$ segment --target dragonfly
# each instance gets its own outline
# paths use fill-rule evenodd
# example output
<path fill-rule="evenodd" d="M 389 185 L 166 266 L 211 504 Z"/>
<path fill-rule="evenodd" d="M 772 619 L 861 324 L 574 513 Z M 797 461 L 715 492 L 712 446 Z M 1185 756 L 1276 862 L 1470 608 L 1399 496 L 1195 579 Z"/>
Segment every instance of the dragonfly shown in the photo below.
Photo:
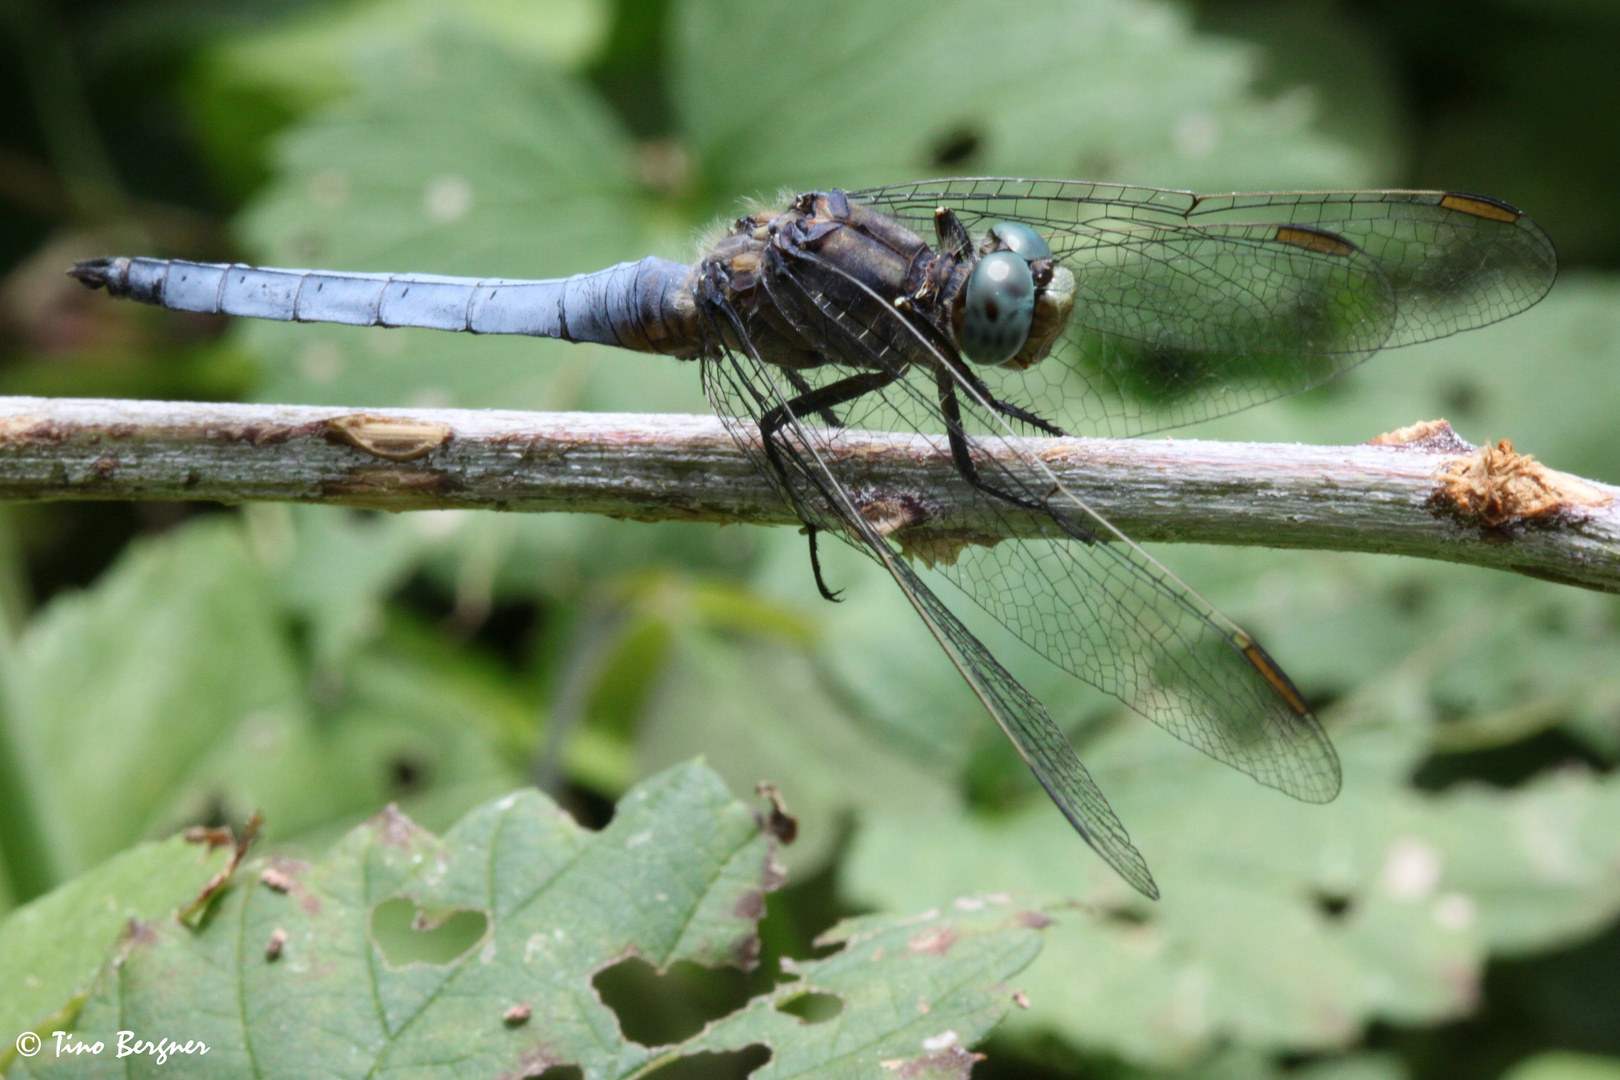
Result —
<path fill-rule="evenodd" d="M 143 258 L 86 259 L 69 272 L 89 287 L 165 308 L 282 320 L 534 336 L 603 344 L 699 362 L 706 396 L 735 441 L 804 522 L 817 589 L 832 600 L 815 546 L 822 532 L 848 542 L 883 566 L 1068 821 L 1107 864 L 1147 898 L 1160 894 L 1146 862 L 1056 721 L 918 572 L 928 566 L 1058 669 L 1104 691 L 1188 744 L 1305 803 L 1331 802 L 1341 789 L 1341 763 L 1305 696 L 1264 648 L 1064 486 L 1030 442 L 1040 436 L 1143 434 L 1211 418 L 1322 384 L 1385 349 L 1443 337 L 1521 313 L 1548 293 L 1558 270 L 1554 246 L 1530 217 L 1500 200 L 1458 191 L 1393 190 L 1214 194 L 1065 180 L 954 178 L 851 191 L 811 191 L 741 215 L 693 265 L 652 257 L 558 280 L 522 280 L 276 269 Z M 863 491 L 840 462 L 838 440 L 849 430 L 909 431 L 955 468 L 973 529 L 960 543 L 906 545 L 930 511 L 904 493 Z"/>

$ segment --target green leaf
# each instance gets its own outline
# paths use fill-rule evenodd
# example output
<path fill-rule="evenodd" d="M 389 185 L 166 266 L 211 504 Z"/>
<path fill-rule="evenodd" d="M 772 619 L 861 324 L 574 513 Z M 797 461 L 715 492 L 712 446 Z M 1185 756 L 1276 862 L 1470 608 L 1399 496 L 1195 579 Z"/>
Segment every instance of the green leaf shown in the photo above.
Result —
<path fill-rule="evenodd" d="M 815 668 L 812 655 L 795 644 L 761 635 L 742 635 L 677 620 L 668 654 L 642 715 L 636 741 L 638 761 L 646 772 L 699 753 L 734 787 L 747 789 L 761 781 L 773 782 L 802 824 L 799 839 L 783 856 L 796 874 L 808 874 L 833 857 L 850 815 L 877 809 L 926 819 L 955 816 L 960 802 L 949 784 L 923 770 L 896 746 L 886 745 L 851 717 L 848 705 L 837 700 Z"/>
<path fill-rule="evenodd" d="M 329 673 L 338 669 L 356 650 L 378 636 L 384 628 L 384 604 L 388 596 L 403 584 L 430 543 L 422 520 L 400 515 L 369 514 L 344 508 L 255 503 L 246 508 L 245 521 L 251 538 L 274 573 L 274 585 L 284 608 L 307 624 L 309 653 L 317 668 Z"/>
<path fill-rule="evenodd" d="M 1196 8 L 1200 29 L 1254 43 L 1264 49 L 1254 90 L 1266 95 L 1302 95 L 1315 106 L 1318 130 L 1347 144 L 1374 167 L 1370 183 L 1381 185 L 1397 182 L 1405 175 L 1407 150 L 1405 103 L 1400 98 L 1400 80 L 1384 42 L 1373 28 L 1325 0 L 1244 0 L 1234 3 Z"/>
<path fill-rule="evenodd" d="M 977 795 L 996 801 L 1006 789 L 1037 790 L 1026 767 L 883 569 L 845 544 L 822 544 L 821 559 L 826 580 L 845 595 L 842 603 L 830 606 L 818 596 L 806 559 L 803 537 L 785 529 L 772 532 L 767 557 L 756 576 L 756 586 L 784 603 L 818 615 L 817 664 L 844 710 L 859 718 L 875 744 L 899 748 L 932 771 L 964 779 Z M 1048 706 L 1056 720 L 1073 734 L 1117 710 L 1118 701 L 1077 681 L 1029 649 L 943 577 L 925 569 L 922 573 L 1016 677 Z"/>
<path fill-rule="evenodd" d="M 315 5 L 286 18 L 266 19 L 258 31 L 234 35 L 202 53 L 184 84 L 189 114 L 216 177 L 229 189 L 249 196 L 268 179 L 267 144 L 277 132 L 299 119 L 354 92 L 352 58 L 377 40 L 429 33 L 449 18 L 472 32 L 501 40 L 508 49 L 533 60 L 575 69 L 599 49 L 606 29 L 606 4 L 596 0 L 466 0 L 451 7 L 437 0 L 350 0 L 344 3 Z M 195 15 L 169 31 L 196 33 Z"/>
<path fill-rule="evenodd" d="M 1287 1074 L 1293 1080 L 1405 1080 L 1408 1074 L 1400 1058 L 1394 1054 L 1380 1053 L 1360 1053 L 1326 1059 Z"/>
<path fill-rule="evenodd" d="M 60 858 L 48 833 L 48 816 L 44 811 L 43 771 L 15 719 L 15 662 L 10 640 L 0 643 L 0 913 L 47 892 L 61 882 Z"/>
<path fill-rule="evenodd" d="M 1506 437 L 1551 467 L 1613 483 L 1620 482 L 1620 444 L 1614 439 L 1611 403 L 1620 397 L 1620 285 L 1610 279 L 1577 273 L 1563 275 L 1548 298 L 1528 312 L 1494 325 L 1442 340 L 1378 354 L 1348 377 L 1310 394 L 1185 429 L 1177 433 L 1211 438 L 1353 444 L 1423 419 L 1446 417 L 1463 437 L 1479 445 Z"/>
<path fill-rule="evenodd" d="M 1620 1059 L 1558 1051 L 1538 1054 L 1516 1065 L 1503 1075 L 1503 1080 L 1620 1080 Z"/>
<path fill-rule="evenodd" d="M 1620 881 L 1611 870 L 1620 854 L 1620 779 L 1560 773 L 1507 792 L 1468 785 L 1428 797 L 1406 786 L 1424 750 L 1428 728 L 1422 664 L 1415 661 L 1404 674 L 1340 713 L 1329 726 L 1345 763 L 1345 789 L 1336 803 L 1319 808 L 1290 802 L 1138 723 L 1088 745 L 1086 759 L 1160 880 L 1165 899 L 1152 905 L 1134 899 L 1042 800 L 1011 816 L 932 825 L 868 814 L 855 839 L 844 883 L 854 901 L 902 911 L 970 890 L 1006 889 L 1019 896 L 1072 897 L 1114 917 L 1068 923 L 1052 934 L 1046 954 L 1027 976 L 1034 1007 L 1018 1024 L 1054 1030 L 1081 1047 L 1103 1049 L 1138 1063 L 1166 1066 L 1195 1060 L 1226 1039 L 1260 1048 L 1327 1049 L 1345 1046 L 1373 1018 L 1410 1025 L 1459 1016 L 1475 1007 L 1487 953 L 1549 948 L 1599 929 L 1620 910 Z"/>
<path fill-rule="evenodd" d="M 773 1060 L 755 1076 L 870 1076 L 886 1061 L 951 1066 L 938 1074 L 964 1077 L 973 1057 L 961 1049 L 982 1037 L 1013 1003 L 1007 980 L 1035 956 L 1046 917 L 985 901 L 908 920 L 862 919 L 834 932 L 844 951 L 797 967 L 797 976 L 675 1046 L 650 1049 L 625 1038 L 592 986 L 592 976 L 630 954 L 663 969 L 683 959 L 710 966 L 753 963 L 765 894 L 780 883 L 771 840 L 748 807 L 732 799 L 714 774 L 696 763 L 672 769 L 628 793 L 606 830 L 588 833 L 533 790 L 513 794 L 477 809 L 439 840 L 390 810 L 357 829 L 318 864 L 272 859 L 243 867 L 198 929 L 167 920 L 140 925 L 79 1015 L 76 1038 L 107 1045 L 103 1054 L 56 1058 L 48 1051 L 26 1063 L 30 1076 L 124 1075 L 125 1064 L 112 1057 L 118 1030 L 208 1043 L 208 1056 L 175 1055 L 167 1066 L 185 1074 L 532 1075 L 569 1063 L 591 1078 L 639 1076 L 678 1056 L 765 1044 Z M 777 1007 L 809 991 L 834 995 L 844 1002 L 836 1022 L 809 1023 Z"/>
<path fill-rule="evenodd" d="M 819 628 L 815 649 L 821 667 L 875 732 L 919 761 L 950 775 L 965 769 L 973 751 L 989 737 L 993 723 L 883 568 L 845 544 L 822 544 L 820 558 L 827 583 L 842 594 L 842 602 L 834 606 L 820 599 L 808 563 L 805 540 L 795 529 L 778 529 L 767 535 L 766 557 L 752 579 L 757 590 L 814 617 Z"/>
<path fill-rule="evenodd" d="M 64 1026 L 71 1020 L 78 999 L 87 992 L 132 920 L 153 920 L 171 914 L 190 903 L 205 883 L 225 865 L 226 853 L 177 838 L 139 845 L 9 914 L 0 925 L 0 1029 L 6 1036 L 0 1044 L 0 1072 L 8 1068 L 15 1055 L 14 1036 L 26 1031 Z"/>
<path fill-rule="evenodd" d="M 964 1051 L 989 1031 L 1012 1006 L 1016 992 L 1004 981 L 1022 970 L 1041 948 L 1037 931 L 1051 922 L 1040 912 L 1017 910 L 1001 900 L 961 900 L 943 913 L 932 909 L 914 918 L 871 917 L 845 921 L 817 941 L 821 944 L 843 944 L 843 951 L 825 959 L 791 965 L 800 981 L 783 984 L 737 1013 L 715 1023 L 680 1049 L 728 1050 L 762 1042 L 774 1049 L 771 1062 L 750 1075 L 758 1080 L 795 1076 L 835 1078 L 877 1076 L 874 1064 L 901 1076 L 966 1080 L 975 1056 Z M 785 1007 L 807 992 L 833 995 L 844 1003 L 834 1019 L 806 1023 Z"/>
<path fill-rule="evenodd" d="M 579 84 L 491 42 L 446 26 L 436 32 L 386 38 L 358 71 L 358 96 L 290 132 L 280 145 L 278 182 L 238 224 L 248 243 L 266 263 L 362 270 L 413 268 L 434 273 L 541 278 L 588 270 L 650 253 L 627 139 L 601 104 Z M 590 388 L 588 360 L 610 350 L 513 337 L 480 338 L 431 332 L 257 323 L 240 328 L 247 346 L 270 360 L 270 379 L 258 392 L 266 400 L 555 408 L 577 405 Z M 603 404 L 642 409 L 657 401 L 700 403 L 694 372 L 658 358 L 619 356 Z"/>
<path fill-rule="evenodd" d="M 65 869 L 76 873 L 141 839 L 208 815 L 210 804 L 240 793 L 215 789 L 211 762 L 231 744 L 252 741 L 261 767 L 283 746 L 275 734 L 299 725 L 298 682 L 260 573 L 232 520 L 214 517 L 156 539 L 136 542 L 89 592 L 59 596 L 32 622 L 20 644 L 15 671 L 19 685 L 14 723 L 40 763 L 47 827 Z"/>
<path fill-rule="evenodd" d="M 1154 553 L 1216 605 L 1264 641 L 1309 697 L 1322 700 L 1343 695 L 1351 688 L 1388 679 L 1415 651 L 1427 654 L 1423 699 L 1436 722 L 1429 735 L 1435 752 L 1455 753 L 1504 747 L 1560 726 L 1599 755 L 1620 755 L 1620 731 L 1614 706 L 1620 699 L 1620 602 L 1614 597 L 1478 568 L 1359 554 L 1159 546 Z"/>
<path fill-rule="evenodd" d="M 326 716 L 318 721 L 287 643 L 288 632 L 271 587 L 234 520 L 214 517 L 137 545 L 88 592 L 56 599 L 29 627 L 17 652 L 16 730 L 37 767 L 45 829 L 59 863 L 72 872 L 93 864 L 137 840 L 210 817 L 242 821 L 257 808 L 267 813 L 275 840 L 323 841 L 394 799 L 434 825 L 451 823 L 472 806 L 517 783 L 534 744 L 535 711 L 488 671 L 458 670 L 449 644 L 397 634 L 342 662 L 328 652 L 312 690 Z M 327 601 L 363 603 L 368 572 L 395 575 L 373 546 L 371 563 Z M 325 565 L 308 552 L 281 575 L 286 595 L 320 605 L 311 588 L 286 586 L 300 565 Z M 349 555 L 336 543 L 324 555 L 339 565 Z M 262 528 L 255 532 L 256 547 L 271 548 Z"/>
<path fill-rule="evenodd" d="M 326 782 L 335 794 L 321 818 L 307 819 L 297 838 L 301 849 L 317 848 L 380 806 L 394 801 L 426 827 L 447 828 L 474 806 L 523 782 L 525 768 L 534 752 L 537 714 L 497 672 L 458 651 L 440 637 L 398 620 L 384 639 L 355 658 L 342 670 L 339 697 L 320 731 L 318 747 L 326 766 Z"/>
<path fill-rule="evenodd" d="M 296 106 L 322 105 L 352 90 L 350 64 L 352 55 L 380 37 L 429 34 L 443 24 L 450 7 L 435 0 L 354 0 L 336 5 L 326 5 L 274 24 L 261 32 L 232 37 L 205 57 L 212 91 L 229 93 L 233 87 L 274 93 Z M 499 39 L 516 54 L 567 67 L 576 66 L 599 48 L 606 31 L 606 5 L 595 0 L 464 0 L 455 6 L 455 17 L 469 28 Z"/>
<path fill-rule="evenodd" d="M 732 0 L 689 0 L 676 8 L 675 90 L 685 127 L 713 197 L 722 202 L 743 194 L 768 195 L 779 188 L 854 188 L 948 173 L 1081 178 L 1216 189 L 1348 185 L 1366 177 L 1367 167 L 1352 153 L 1310 132 L 1311 103 L 1297 96 L 1261 102 L 1249 90 L 1256 69 L 1252 50 L 1192 32 L 1185 12 L 1167 4 L 1105 0 L 1005 4 L 990 0 L 871 4 L 852 0 L 819 2 L 811 15 L 801 7 Z"/>
<path fill-rule="evenodd" d="M 1323 1058 L 1298 1068 L 1284 1070 L 1270 1056 L 1253 1047 L 1235 1046 L 1220 1051 L 1191 1069 L 1175 1073 L 1175 1080 L 1405 1080 L 1407 1073 L 1399 1058 L 1391 1054 L 1360 1053 Z"/>

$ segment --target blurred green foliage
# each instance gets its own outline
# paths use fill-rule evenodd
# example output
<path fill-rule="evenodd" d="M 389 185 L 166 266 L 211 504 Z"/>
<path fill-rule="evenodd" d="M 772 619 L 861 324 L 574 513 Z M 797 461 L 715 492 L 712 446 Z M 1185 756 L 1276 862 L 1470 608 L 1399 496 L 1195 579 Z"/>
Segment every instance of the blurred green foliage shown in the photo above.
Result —
<path fill-rule="evenodd" d="M 1032 1004 L 995 1041 L 979 1075 L 1571 1079 L 1612 1074 L 1620 1045 L 1620 606 L 1613 598 L 1442 564 L 1316 553 L 1165 548 L 1155 553 L 1265 642 L 1321 710 L 1347 761 L 1345 796 L 1325 809 L 1290 803 L 1133 721 L 986 626 L 986 638 L 1071 731 L 1165 886 L 1161 905 L 1136 904 L 1072 836 L 878 568 L 844 550 L 825 554 L 842 606 L 819 602 L 795 532 L 456 513 L 386 517 L 311 507 L 11 506 L 1 520 L 0 907 L 87 872 L 133 912 L 162 906 L 115 883 L 159 848 L 127 848 L 191 823 L 240 822 L 261 806 L 278 849 L 313 856 L 390 800 L 436 831 L 488 798 L 535 779 L 592 825 L 637 781 L 700 752 L 737 792 L 770 778 L 802 817 L 803 839 L 782 853 L 797 885 L 774 897 L 762 928 L 767 970 L 855 907 L 902 913 L 999 890 L 1073 903 L 1025 978 Z M 0 118 L 0 314 L 4 392 L 518 408 L 705 411 L 694 366 L 558 343 L 318 326 L 233 325 L 108 303 L 60 277 L 73 257 L 117 251 L 343 268 L 537 277 L 571 273 L 650 253 L 690 259 L 711 220 L 785 187 L 855 186 L 948 173 L 1049 175 L 1209 189 L 1427 185 L 1478 190 L 1528 208 L 1559 243 L 1567 273 L 1542 306 L 1501 326 L 1380 357 L 1331 387 L 1190 431 L 1208 437 L 1347 443 L 1442 414 L 1475 443 L 1506 437 L 1554 467 L 1620 483 L 1620 68 L 1620 10 L 1607 3 L 1213 0 L 1192 7 L 1151 0 L 746 3 L 741 0 L 110 0 L 73 6 L 23 0 L 9 6 Z M 689 1020 L 721 975 L 626 981 L 630 1012 Z"/>

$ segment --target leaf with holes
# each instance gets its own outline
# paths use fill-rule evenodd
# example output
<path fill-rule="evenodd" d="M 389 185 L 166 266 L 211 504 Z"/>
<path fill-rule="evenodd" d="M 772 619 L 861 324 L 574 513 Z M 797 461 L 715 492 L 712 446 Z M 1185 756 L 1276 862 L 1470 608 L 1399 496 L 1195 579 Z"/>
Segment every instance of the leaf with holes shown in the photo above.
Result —
<path fill-rule="evenodd" d="M 441 839 L 388 810 L 354 831 L 322 861 L 312 865 L 276 858 L 247 863 L 194 928 L 169 919 L 136 924 L 74 1024 L 74 1039 L 104 1052 L 57 1056 L 53 1045 L 18 1066 L 14 1076 L 63 1077 L 123 1073 L 117 1032 L 180 1044 L 165 1068 L 191 1075 L 532 1076 L 567 1065 L 586 1078 L 642 1076 L 681 1057 L 750 1051 L 769 1058 L 757 1077 L 875 1075 L 886 1062 L 906 1075 L 965 1076 L 975 1057 L 969 1050 L 1013 1004 L 1007 979 L 1034 959 L 1045 917 L 991 902 L 975 902 L 908 920 L 869 918 L 837 927 L 828 940 L 845 946 L 682 1043 L 651 1049 L 626 1038 L 592 978 L 629 955 L 663 969 L 683 960 L 709 966 L 754 964 L 765 894 L 781 884 L 774 839 L 708 768 L 695 762 L 668 770 L 625 795 L 610 826 L 590 833 L 531 789 L 475 809 Z"/>
<path fill-rule="evenodd" d="M 899 1078 L 967 1078 L 978 1056 L 966 1049 L 984 1035 L 1021 995 L 1004 981 L 1024 968 L 1040 950 L 1039 934 L 1052 920 L 1037 911 L 1019 909 L 1000 898 L 961 898 L 943 912 L 934 909 L 914 918 L 871 917 L 846 921 L 818 940 L 818 944 L 842 943 L 843 950 L 822 960 L 783 965 L 801 976 L 715 1023 L 688 1042 L 665 1053 L 665 1060 L 699 1051 L 724 1052 L 762 1043 L 774 1049 L 771 1062 L 752 1074 L 753 1080 L 800 1076 L 830 1078 L 874 1075 L 874 1062 Z"/>

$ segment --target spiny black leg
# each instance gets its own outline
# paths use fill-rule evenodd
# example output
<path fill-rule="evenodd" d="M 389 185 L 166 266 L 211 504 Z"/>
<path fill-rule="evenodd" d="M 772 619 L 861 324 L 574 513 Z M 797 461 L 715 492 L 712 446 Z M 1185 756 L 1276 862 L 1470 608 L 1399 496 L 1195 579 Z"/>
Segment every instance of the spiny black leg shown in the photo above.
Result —
<path fill-rule="evenodd" d="M 806 529 L 809 545 L 810 560 L 816 585 L 822 597 L 830 602 L 842 602 L 841 598 L 842 590 L 832 591 L 825 583 L 819 561 L 817 538 L 820 528 L 813 525 L 807 525 Z"/>
<path fill-rule="evenodd" d="M 883 371 L 870 371 L 856 374 L 798 396 L 765 412 L 758 421 L 767 457 L 786 485 L 787 476 L 775 443 L 775 434 L 793 417 L 829 409 L 856 399 L 890 384 L 899 377 L 899 372 Z"/>
<path fill-rule="evenodd" d="M 1067 515 L 1055 514 L 1043 504 L 1001 490 L 983 479 L 971 457 L 956 395 L 956 383 L 951 372 L 942 366 L 935 372 L 941 410 L 945 417 L 947 435 L 954 463 L 960 475 L 973 487 L 978 490 L 1031 512 L 1043 514 L 1076 539 L 1086 543 L 1095 542 L 1095 537 L 1068 519 Z"/>
<path fill-rule="evenodd" d="M 1034 413 L 1008 402 L 1002 401 L 994 397 L 989 388 L 976 374 L 964 367 L 957 367 L 956 373 L 967 385 L 995 411 L 1031 426 L 1047 434 L 1058 437 L 1066 437 L 1067 432 Z"/>
<path fill-rule="evenodd" d="M 807 380 L 794 369 L 784 369 L 788 380 L 798 395 L 803 396 L 813 392 Z M 840 428 L 844 426 L 830 407 L 817 410 L 817 414 L 829 428 Z"/>
<path fill-rule="evenodd" d="M 946 421 L 946 432 L 953 460 L 960 475 L 974 488 L 1028 510 L 1038 511 L 1042 509 L 1039 505 L 994 487 L 982 479 L 972 458 L 961 418 L 960 408 L 956 396 L 956 385 L 950 371 L 942 366 L 936 370 L 936 383 L 940 407 Z"/>
<path fill-rule="evenodd" d="M 1057 437 L 1066 437 L 1068 432 L 1033 413 L 1020 407 L 986 395 L 986 400 L 995 411 L 1016 420 L 1020 421 L 1045 433 Z"/>
<path fill-rule="evenodd" d="M 821 388 L 808 391 L 765 412 L 759 422 L 761 437 L 767 458 L 791 501 L 792 485 L 775 436 L 790 418 L 808 412 L 819 412 L 856 399 L 890 384 L 899 377 L 899 372 L 871 371 L 850 376 Z M 811 563 L 818 590 L 825 599 L 839 603 L 839 594 L 829 589 L 822 576 L 817 548 L 818 527 L 806 521 L 810 547 Z"/>
<path fill-rule="evenodd" d="M 759 421 L 762 442 L 767 459 L 781 484 L 784 493 L 803 519 L 807 516 L 798 509 L 798 501 L 774 435 L 788 420 L 804 412 L 830 412 L 833 408 L 890 384 L 900 376 L 900 370 L 870 371 L 851 376 L 818 389 L 811 389 L 802 377 L 790 369 L 781 369 L 800 393 L 787 402 L 765 409 L 765 397 L 753 380 L 744 378 L 742 382 L 762 410 Z M 703 285 L 708 315 L 723 317 L 730 324 L 737 339 L 746 343 L 747 337 L 741 317 L 722 299 L 718 281 L 711 276 Z M 811 535 L 812 555 L 820 591 L 830 599 L 834 599 L 821 581 L 813 531 Z M 805 478 L 831 501 L 833 496 L 813 473 L 807 473 Z M 709 339 L 708 319 L 701 322 L 706 345 Z M 749 346 L 749 356 L 763 368 L 765 364 Z"/>
<path fill-rule="evenodd" d="M 995 398 L 986 384 L 967 367 L 953 365 L 957 376 L 983 401 L 994 411 L 1029 425 L 1049 435 L 1065 438 L 1069 433 L 1056 425 L 1021 407 Z M 941 356 L 952 357 L 957 355 L 956 345 L 932 323 L 925 319 L 911 320 L 911 325 L 930 342 Z"/>

